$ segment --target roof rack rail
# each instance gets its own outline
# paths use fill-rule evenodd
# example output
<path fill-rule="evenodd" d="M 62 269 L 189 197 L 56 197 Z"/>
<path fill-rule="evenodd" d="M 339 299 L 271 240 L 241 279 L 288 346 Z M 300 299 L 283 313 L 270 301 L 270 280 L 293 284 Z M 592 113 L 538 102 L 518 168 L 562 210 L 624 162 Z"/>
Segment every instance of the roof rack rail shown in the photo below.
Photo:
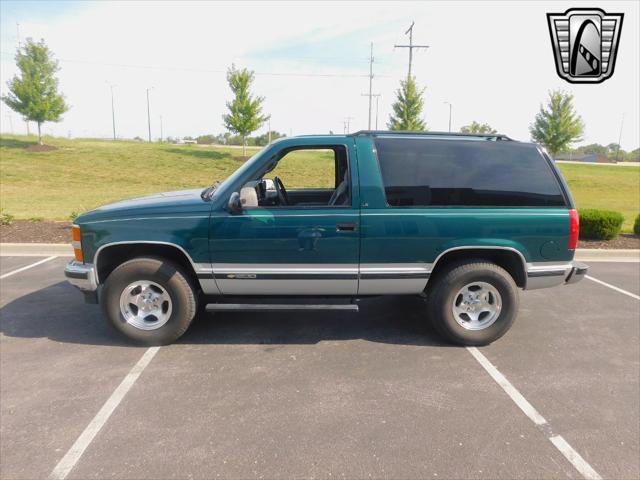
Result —
<path fill-rule="evenodd" d="M 506 135 L 498 133 L 477 134 L 473 133 L 450 132 L 428 131 L 400 131 L 378 130 L 361 130 L 347 135 L 352 136 L 374 136 L 397 135 L 405 135 L 436 136 L 468 137 L 476 137 L 504 141 L 514 141 Z"/>

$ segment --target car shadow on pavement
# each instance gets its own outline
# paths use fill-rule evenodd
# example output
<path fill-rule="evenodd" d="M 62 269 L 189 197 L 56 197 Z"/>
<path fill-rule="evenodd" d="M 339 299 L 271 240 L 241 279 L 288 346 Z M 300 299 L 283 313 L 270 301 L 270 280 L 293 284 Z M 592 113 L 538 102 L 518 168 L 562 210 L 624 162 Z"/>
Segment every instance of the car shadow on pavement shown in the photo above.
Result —
<path fill-rule="evenodd" d="M 360 312 L 321 311 L 305 312 L 247 312 L 206 314 L 201 312 L 194 320 L 188 331 L 177 343 L 182 344 L 314 344 L 324 341 L 361 339 L 379 343 L 421 346 L 447 346 L 427 324 L 424 301 L 416 296 L 370 297 L 359 301 Z M 12 300 L 0 309 L 0 331 L 7 337 L 48 338 L 60 342 L 94 345 L 119 346 L 128 345 L 127 341 L 107 324 L 98 305 L 85 304 L 80 294 L 65 282 L 60 282 Z"/>

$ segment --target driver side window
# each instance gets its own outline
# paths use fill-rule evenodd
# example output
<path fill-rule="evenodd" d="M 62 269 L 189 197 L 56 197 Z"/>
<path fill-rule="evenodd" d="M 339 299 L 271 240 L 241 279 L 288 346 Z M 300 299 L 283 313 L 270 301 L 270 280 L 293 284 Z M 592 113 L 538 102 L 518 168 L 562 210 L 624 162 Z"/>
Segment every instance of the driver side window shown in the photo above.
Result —
<path fill-rule="evenodd" d="M 298 207 L 302 208 L 321 207 L 345 207 L 351 204 L 350 186 L 347 153 L 345 146 L 330 146 L 293 148 L 282 151 L 276 159 L 277 163 L 268 171 L 262 174 L 261 178 L 246 184 L 243 189 L 244 193 L 243 197 L 251 198 L 250 204 L 255 205 L 257 196 L 257 207 Z M 252 196 L 255 189 L 255 197 Z"/>
<path fill-rule="evenodd" d="M 301 149 L 288 152 L 280 159 L 276 167 L 272 171 L 265 174 L 265 177 L 272 179 L 277 176 L 281 179 L 287 190 L 302 189 L 334 189 L 336 185 L 336 154 L 334 150 L 330 149 Z"/>

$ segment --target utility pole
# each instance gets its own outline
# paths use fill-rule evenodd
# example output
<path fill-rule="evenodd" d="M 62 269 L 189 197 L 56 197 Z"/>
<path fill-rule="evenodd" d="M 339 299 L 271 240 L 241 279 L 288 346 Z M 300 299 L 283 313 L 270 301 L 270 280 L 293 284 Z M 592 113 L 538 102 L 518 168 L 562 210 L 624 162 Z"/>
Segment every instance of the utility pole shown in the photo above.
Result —
<path fill-rule="evenodd" d="M 163 141 L 163 119 L 162 115 L 159 116 L 160 122 L 160 143 L 164 142 Z"/>
<path fill-rule="evenodd" d="M 620 144 L 621 140 L 622 132 L 624 121 L 625 113 L 623 113 L 622 116 L 620 127 L 618 143 L 618 145 L 616 153 L 616 162 L 618 162 L 620 148 L 621 148 Z"/>
<path fill-rule="evenodd" d="M 354 117 L 347 116 L 349 117 L 345 117 L 344 122 L 344 127 L 345 133 L 349 133 L 350 129 L 350 121 L 354 119 Z"/>
<path fill-rule="evenodd" d="M 369 125 L 368 129 L 371 130 L 371 100 L 374 96 L 376 99 L 376 103 L 375 124 L 375 128 L 377 131 L 378 125 L 378 105 L 379 97 L 382 95 L 378 93 L 376 94 L 370 92 L 368 93 L 362 93 L 361 96 L 364 96 L 369 97 L 370 110 L 369 111 Z"/>
<path fill-rule="evenodd" d="M 368 130 L 371 130 L 371 126 L 372 104 L 372 92 L 373 70 L 373 64 L 374 60 L 373 53 L 373 42 L 371 42 L 370 47 L 370 56 L 369 63 L 370 67 L 369 78 L 369 91 L 368 95 L 369 99 L 368 110 Z"/>
<path fill-rule="evenodd" d="M 411 78 L 413 51 L 413 49 L 428 48 L 430 47 L 427 45 L 413 45 L 413 38 L 412 40 L 413 29 L 415 23 L 414 21 L 404 35 L 409 34 L 409 45 L 394 45 L 394 48 L 409 48 L 409 58 L 408 75 L 407 79 Z"/>
<path fill-rule="evenodd" d="M 270 117 L 269 116 L 268 123 L 268 144 L 272 143 L 271 142 L 272 137 L 270 121 Z"/>
<path fill-rule="evenodd" d="M 448 131 L 451 132 L 451 128 L 452 112 L 452 105 L 450 102 L 446 101 L 444 103 L 449 105 L 449 127 Z"/>
<path fill-rule="evenodd" d="M 11 134 L 15 133 L 14 132 L 13 127 L 12 118 L 11 114 L 8 114 L 6 115 L 9 121 L 10 131 Z"/>
<path fill-rule="evenodd" d="M 108 82 L 107 82 L 110 88 L 111 98 L 112 121 L 113 139 L 115 142 L 116 138 L 116 131 L 115 120 L 114 99 L 114 93 L 113 89 L 115 85 Z"/>
<path fill-rule="evenodd" d="M 150 117 L 150 113 L 149 94 L 150 88 L 147 88 L 146 91 L 147 106 L 148 122 L 148 141 L 150 142 L 152 141 L 151 136 L 151 130 Z"/>

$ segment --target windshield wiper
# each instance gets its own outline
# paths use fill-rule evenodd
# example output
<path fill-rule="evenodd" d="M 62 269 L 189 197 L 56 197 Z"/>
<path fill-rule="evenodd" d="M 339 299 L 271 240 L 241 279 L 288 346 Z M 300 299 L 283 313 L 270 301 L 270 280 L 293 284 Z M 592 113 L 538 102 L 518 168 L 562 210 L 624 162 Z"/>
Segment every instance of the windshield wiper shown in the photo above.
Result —
<path fill-rule="evenodd" d="M 204 189 L 201 193 L 201 198 L 204 200 L 210 200 L 211 197 L 213 193 L 220 183 L 218 180 L 214 181 L 212 185 Z"/>

